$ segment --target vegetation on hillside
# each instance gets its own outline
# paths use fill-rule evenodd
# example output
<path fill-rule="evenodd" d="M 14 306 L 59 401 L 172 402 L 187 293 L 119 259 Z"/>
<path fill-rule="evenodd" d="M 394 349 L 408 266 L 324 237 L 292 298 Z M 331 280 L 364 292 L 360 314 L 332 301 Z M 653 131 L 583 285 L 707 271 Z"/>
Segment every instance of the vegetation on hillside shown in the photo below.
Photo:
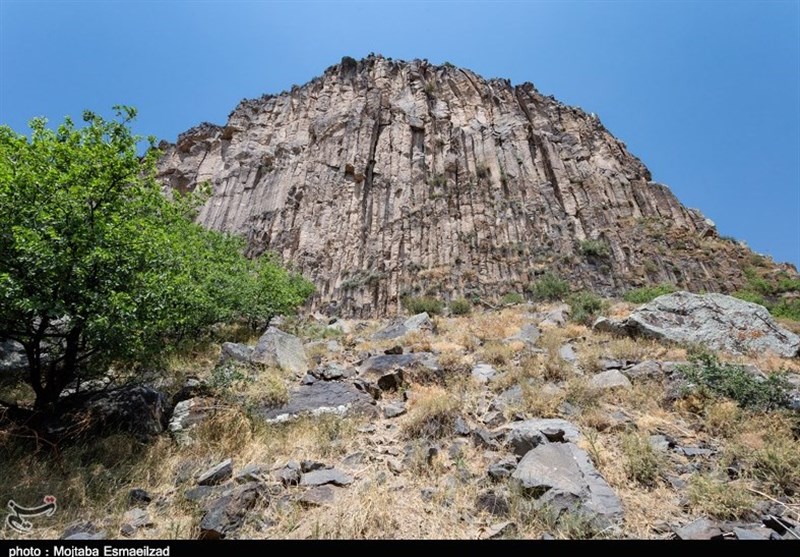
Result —
<path fill-rule="evenodd" d="M 311 294 L 313 287 L 300 276 L 289 273 L 268 256 L 252 262 L 243 256 L 242 239 L 204 229 L 192 221 L 201 198 L 197 195 L 166 197 L 155 179 L 155 162 L 159 154 L 151 137 L 146 154 L 140 158 L 137 153 L 138 137 L 129 130 L 137 111 L 128 107 L 116 107 L 116 119 L 107 120 L 87 110 L 83 115 L 84 126 L 78 128 L 69 117 L 54 131 L 42 117 L 31 121 L 32 137 L 21 136 L 6 126 L 0 127 L 0 276 L 0 338 L 16 340 L 24 347 L 28 362 L 26 379 L 36 394 L 36 407 L 42 408 L 57 401 L 64 388 L 73 381 L 106 371 L 112 364 L 153 366 L 169 347 L 202 334 L 216 323 L 246 318 L 252 325 L 264 325 L 273 315 L 292 311 Z"/>

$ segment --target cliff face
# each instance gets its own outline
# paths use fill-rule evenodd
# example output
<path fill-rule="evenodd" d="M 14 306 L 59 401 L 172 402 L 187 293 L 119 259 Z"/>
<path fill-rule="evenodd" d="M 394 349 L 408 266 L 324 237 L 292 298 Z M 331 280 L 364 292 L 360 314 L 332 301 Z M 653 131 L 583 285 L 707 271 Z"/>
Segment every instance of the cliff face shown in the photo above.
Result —
<path fill-rule="evenodd" d="M 549 270 L 569 280 L 574 288 L 588 288 L 607 295 L 649 283 L 670 282 L 693 290 L 730 291 L 743 284 L 742 270 L 755 255 L 745 247 L 718 237 L 713 224 L 696 211 L 683 207 L 665 186 L 652 182 L 648 169 L 593 116 L 538 93 L 531 83 L 513 86 L 507 80 L 486 80 L 467 70 L 429 64 L 424 61 L 402 62 L 372 56 L 359 62 L 347 58 L 308 84 L 279 95 L 244 101 L 233 111 L 226 126 L 203 124 L 182 134 L 175 145 L 165 144 L 158 171 L 165 186 L 186 191 L 208 180 L 214 191 L 197 218 L 208 227 L 245 235 L 252 255 L 270 249 L 317 284 L 316 307 L 362 317 L 396 313 L 402 296 L 429 293 L 444 298 L 477 294 L 488 301 L 510 291 L 522 292 L 538 275 Z"/>

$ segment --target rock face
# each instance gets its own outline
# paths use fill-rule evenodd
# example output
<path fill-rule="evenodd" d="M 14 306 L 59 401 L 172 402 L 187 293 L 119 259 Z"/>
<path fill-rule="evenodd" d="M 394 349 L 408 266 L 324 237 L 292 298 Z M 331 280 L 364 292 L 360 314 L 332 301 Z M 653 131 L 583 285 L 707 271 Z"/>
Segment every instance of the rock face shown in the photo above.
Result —
<path fill-rule="evenodd" d="M 371 316 L 398 313 L 402 296 L 435 290 L 442 299 L 474 294 L 484 297 L 520 290 L 547 269 L 569 279 L 572 284 L 605 294 L 618 293 L 634 286 L 668 281 L 693 290 L 732 291 L 745 283 L 742 271 L 753 254 L 745 247 L 718 237 L 713 223 L 695 210 L 684 208 L 666 186 L 652 182 L 649 170 L 592 115 L 543 95 L 530 83 L 515 85 L 504 79 L 486 80 L 468 70 L 421 61 L 403 62 L 372 56 L 358 62 L 347 58 L 307 84 L 288 92 L 240 102 L 225 125 L 201 124 L 180 135 L 175 144 L 163 143 L 158 175 L 165 187 L 188 192 L 207 180 L 213 191 L 197 219 L 210 228 L 241 234 L 247 239 L 251 255 L 271 249 L 318 285 L 314 306 L 337 309 L 338 315 Z"/>
<path fill-rule="evenodd" d="M 736 353 L 759 352 L 771 352 L 782 357 L 796 357 L 800 349 L 800 337 L 780 326 L 763 306 L 721 294 L 710 294 L 700 295 L 687 292 L 678 292 L 659 297 L 637 309 L 623 322 L 606 321 L 600 324 L 602 329 L 606 330 L 694 344 L 700 344 L 712 349 Z"/>

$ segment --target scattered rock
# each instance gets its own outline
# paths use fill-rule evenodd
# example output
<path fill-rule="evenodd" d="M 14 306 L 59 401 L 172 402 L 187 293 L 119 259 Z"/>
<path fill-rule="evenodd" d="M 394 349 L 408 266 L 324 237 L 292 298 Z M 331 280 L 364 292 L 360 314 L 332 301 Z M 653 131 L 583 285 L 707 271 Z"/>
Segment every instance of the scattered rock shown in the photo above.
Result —
<path fill-rule="evenodd" d="M 136 534 L 139 529 L 152 527 L 154 524 L 149 515 L 145 510 L 136 508 L 128 511 L 123 515 L 122 524 L 120 528 L 120 534 L 125 537 L 130 537 Z"/>
<path fill-rule="evenodd" d="M 510 407 L 516 407 L 522 404 L 523 398 L 522 387 L 518 384 L 517 384 L 503 392 L 494 399 L 490 405 L 490 409 L 496 411 L 503 412 Z"/>
<path fill-rule="evenodd" d="M 632 387 L 630 380 L 620 371 L 617 369 L 612 369 L 598 373 L 591 377 L 589 383 L 592 388 L 603 390 L 608 390 L 618 388 L 623 388 L 628 389 Z"/>
<path fill-rule="evenodd" d="M 384 351 L 385 356 L 386 355 L 398 355 L 403 354 L 403 347 L 399 345 L 396 345 Z"/>
<path fill-rule="evenodd" d="M 485 425 L 490 428 L 495 428 L 501 425 L 506 421 L 502 413 L 495 411 L 490 411 L 483 415 L 480 421 Z"/>
<path fill-rule="evenodd" d="M 495 449 L 499 448 L 499 444 L 492 436 L 489 431 L 483 428 L 477 428 L 472 430 L 470 434 L 473 443 L 476 447 L 483 448 Z"/>
<path fill-rule="evenodd" d="M 394 418 L 402 415 L 406 413 L 406 409 L 405 404 L 401 403 L 386 404 L 383 409 L 384 417 L 388 419 Z"/>
<path fill-rule="evenodd" d="M 473 368 L 471 373 L 472 377 L 480 383 L 485 384 L 489 382 L 495 377 L 497 372 L 493 366 L 486 364 L 478 364 Z"/>
<path fill-rule="evenodd" d="M 688 524 L 675 530 L 675 534 L 679 540 L 698 540 L 723 539 L 724 532 L 718 525 L 705 518 L 700 518 Z"/>
<path fill-rule="evenodd" d="M 425 330 L 431 330 L 433 325 L 427 313 L 422 313 L 411 317 L 403 322 L 393 324 L 377 332 L 372 336 L 373 340 L 388 340 L 401 337 L 412 331 Z"/>
<path fill-rule="evenodd" d="M 486 473 L 494 480 L 497 481 L 504 480 L 510 477 L 516 469 L 517 465 L 517 460 L 514 458 L 505 458 L 490 465 Z"/>
<path fill-rule="evenodd" d="M 188 490 L 184 494 L 184 498 L 189 501 L 197 503 L 207 499 L 213 495 L 219 493 L 221 488 L 214 486 L 197 486 Z"/>
<path fill-rule="evenodd" d="M 80 521 L 69 524 L 62 534 L 60 539 L 67 540 L 101 540 L 106 539 L 107 533 L 91 522 L 81 521 Z"/>
<path fill-rule="evenodd" d="M 462 436 L 466 436 L 470 434 L 471 430 L 467 423 L 463 419 L 460 415 L 455 420 L 454 430 L 456 434 Z"/>
<path fill-rule="evenodd" d="M 351 377 L 355 375 L 355 371 L 334 362 L 330 362 L 321 367 L 316 370 L 315 375 L 320 378 L 328 381 Z"/>
<path fill-rule="evenodd" d="M 218 365 L 222 365 L 229 361 L 234 361 L 244 363 L 249 363 L 253 352 L 253 347 L 242 344 L 229 342 L 226 342 L 222 344 L 219 362 Z"/>
<path fill-rule="evenodd" d="M 259 482 L 264 481 L 264 476 L 267 469 L 264 465 L 252 463 L 247 465 L 234 475 L 234 482 L 241 484 L 253 482 Z"/>
<path fill-rule="evenodd" d="M 515 454 L 523 456 L 537 446 L 550 442 L 575 442 L 580 438 L 580 433 L 577 427 L 566 420 L 555 418 L 549 419 L 536 419 L 513 423 L 507 426 L 508 431 L 506 442 Z"/>
<path fill-rule="evenodd" d="M 317 470 L 321 470 L 326 468 L 325 463 L 319 461 L 311 460 L 304 460 L 300 462 L 300 466 L 302 473 L 306 474 Z"/>
<path fill-rule="evenodd" d="M 660 377 L 664 373 L 660 362 L 649 360 L 647 360 L 634 365 L 628 368 L 622 370 L 622 373 L 631 380 Z"/>
<path fill-rule="evenodd" d="M 298 502 L 306 506 L 314 507 L 315 506 L 324 506 L 333 502 L 341 488 L 330 485 L 320 485 L 311 488 L 302 495 L 298 500 Z"/>
<path fill-rule="evenodd" d="M 698 447 L 680 447 L 676 449 L 683 454 L 688 457 L 707 456 L 714 454 L 714 451 L 710 449 Z"/>
<path fill-rule="evenodd" d="M 273 476 L 280 481 L 285 486 L 297 485 L 300 483 L 302 474 L 300 464 L 295 461 L 289 461 L 287 464 L 273 472 Z"/>
<path fill-rule="evenodd" d="M 417 366 L 433 371 L 439 371 L 438 362 L 433 354 L 426 352 L 373 356 L 364 361 L 359 368 L 359 376 L 363 379 L 375 383 L 383 390 L 394 390 L 402 384 L 404 370 Z"/>
<path fill-rule="evenodd" d="M 277 367 L 283 370 L 289 371 L 301 376 L 308 370 L 308 363 L 302 343 L 296 336 L 291 335 L 271 326 L 260 338 L 250 358 L 252 362 Z"/>
<path fill-rule="evenodd" d="M 365 462 L 367 458 L 366 453 L 362 452 L 356 452 L 348 455 L 342 459 L 341 464 L 343 466 L 346 468 L 353 468 L 361 466 Z"/>
<path fill-rule="evenodd" d="M 289 392 L 289 401 L 281 407 L 263 407 L 256 410 L 257 414 L 269 421 L 281 422 L 290 420 L 304 414 L 318 415 L 324 413 L 331 413 L 342 415 L 349 413 L 374 413 L 373 402 L 372 398 L 358 389 L 353 384 L 337 381 L 321 381 L 308 385 L 299 385 Z"/>
<path fill-rule="evenodd" d="M 198 477 L 197 485 L 202 486 L 208 486 L 219 485 L 230 479 L 233 473 L 232 460 L 230 459 L 226 459 L 207 470 Z"/>
<path fill-rule="evenodd" d="M 671 446 L 669 441 L 666 436 L 658 434 L 649 436 L 649 442 L 652 448 L 658 451 L 666 452 Z"/>
<path fill-rule="evenodd" d="M 147 505 L 152 501 L 152 497 L 146 490 L 138 488 L 130 490 L 128 499 L 130 505 Z"/>
<path fill-rule="evenodd" d="M 494 490 L 486 490 L 479 493 L 476 497 L 475 502 L 475 506 L 478 511 L 482 511 L 498 517 L 507 517 L 510 513 L 510 505 L 508 499 L 505 495 Z"/>
<path fill-rule="evenodd" d="M 200 539 L 223 539 L 227 537 L 240 527 L 246 515 L 255 505 L 259 496 L 258 485 L 254 483 L 249 483 L 230 490 L 220 497 L 210 502 L 206 507 L 206 511 L 200 522 Z"/>
<path fill-rule="evenodd" d="M 528 452 L 521 460 L 512 476 L 525 490 L 537 500 L 537 504 L 559 512 L 568 511 L 581 515 L 598 525 L 607 527 L 622 519 L 623 511 L 620 500 L 592 464 L 587 453 L 572 443 L 546 443 L 538 446 Z"/>
<path fill-rule="evenodd" d="M 711 349 L 737 353 L 756 353 L 771 352 L 776 355 L 789 358 L 796 357 L 800 351 L 800 337 L 780 326 L 763 306 L 718 293 L 700 295 L 682 291 L 658 297 L 634 311 L 627 319 L 617 324 L 629 334 L 684 343 L 699 344 Z"/>
<path fill-rule="evenodd" d="M 61 538 L 68 541 L 82 541 L 99 540 L 103 540 L 107 539 L 107 535 L 106 531 L 99 531 L 95 533 L 83 532 L 77 532 L 68 536 Z"/>
<path fill-rule="evenodd" d="M 335 469 L 325 469 L 321 470 L 316 470 L 302 475 L 300 485 L 305 486 L 318 486 L 328 484 L 333 484 L 339 486 L 347 486 L 353 483 L 353 477 L 345 473 Z"/>
<path fill-rule="evenodd" d="M 302 379 L 301 381 L 301 385 L 309 385 L 314 384 L 317 380 L 317 378 L 313 375 L 311 373 L 307 373 Z"/>

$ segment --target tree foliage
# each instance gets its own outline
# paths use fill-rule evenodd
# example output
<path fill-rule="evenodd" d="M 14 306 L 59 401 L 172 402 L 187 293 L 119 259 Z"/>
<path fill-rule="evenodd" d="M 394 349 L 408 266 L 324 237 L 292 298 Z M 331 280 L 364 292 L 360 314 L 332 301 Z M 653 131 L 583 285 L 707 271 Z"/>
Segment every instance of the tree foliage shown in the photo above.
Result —
<path fill-rule="evenodd" d="M 129 127 L 137 112 L 130 107 L 115 107 L 116 119 L 107 120 L 87 110 L 83 115 L 84 126 L 77 127 L 69 117 L 54 131 L 43 118 L 31 120 L 31 138 L 0 126 L 0 338 L 14 339 L 24 347 L 28 362 L 28 380 L 36 394 L 38 408 L 57 401 L 66 384 L 107 368 L 114 362 L 145 363 L 157 357 L 169 343 L 200 333 L 214 323 L 245 317 L 253 323 L 266 321 L 276 313 L 291 312 L 314 291 L 309 282 L 284 270 L 269 256 L 252 262 L 244 257 L 242 239 L 204 229 L 192 221 L 199 201 L 194 195 L 169 199 L 155 180 L 155 162 L 159 154 L 151 137 L 145 157 L 137 156 L 138 136 L 133 135 Z"/>

